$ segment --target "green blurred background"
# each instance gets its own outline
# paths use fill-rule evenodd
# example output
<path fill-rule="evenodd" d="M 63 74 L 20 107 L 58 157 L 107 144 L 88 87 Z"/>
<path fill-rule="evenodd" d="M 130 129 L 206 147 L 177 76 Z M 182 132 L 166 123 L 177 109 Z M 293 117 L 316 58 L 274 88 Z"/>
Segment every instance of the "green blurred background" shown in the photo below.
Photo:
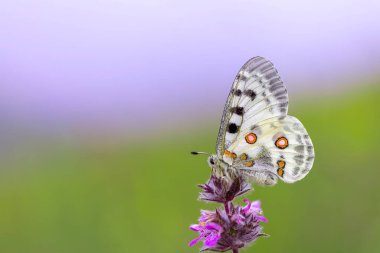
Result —
<path fill-rule="evenodd" d="M 244 252 L 324 252 L 365 253 L 380 252 L 379 158 L 380 132 L 380 29 L 378 1 L 340 0 L 303 1 L 229 0 L 190 1 L 158 0 L 131 1 L 127 0 L 16 0 L 0 2 L 0 253 L 120 253 L 124 252 L 159 253 L 197 252 L 201 245 L 190 248 L 186 244 L 198 235 L 187 227 L 198 220 L 200 209 L 214 209 L 216 205 L 198 201 L 199 185 L 211 176 L 205 157 L 190 156 L 190 150 L 213 152 L 222 110 L 233 79 L 241 66 L 250 58 L 259 55 L 271 60 L 279 71 L 290 96 L 289 114 L 299 118 L 309 133 L 315 146 L 316 157 L 314 167 L 305 179 L 292 185 L 280 183 L 273 188 L 256 187 L 247 198 L 261 200 L 265 216 L 270 220 L 263 228 L 271 237 L 259 240 Z"/>
<path fill-rule="evenodd" d="M 74 146 L 61 141 L 55 143 L 45 142 L 38 145 L 20 148 L 18 154 L 6 164 L 0 180 L 0 242 L 1 252 L 194 252 L 195 248 L 188 248 L 186 243 L 197 235 L 186 228 L 191 223 L 196 222 L 200 208 L 215 208 L 214 204 L 206 204 L 195 200 L 199 191 L 196 184 L 205 182 L 210 174 L 205 159 L 188 155 L 191 150 L 213 151 L 219 122 L 210 122 L 199 122 L 203 127 L 192 127 L 183 131 L 164 133 L 157 137 L 152 136 L 142 141 L 134 140 L 110 144 L 81 142 Z M 271 221 L 265 225 L 265 232 L 272 236 L 267 239 L 259 239 L 256 244 L 244 252 L 379 252 L 380 223 L 378 147 L 379 135 L 380 82 L 360 90 L 355 89 L 342 94 L 313 99 L 304 98 L 290 104 L 290 114 L 299 117 L 307 128 L 315 145 L 316 157 L 314 168 L 305 179 L 293 185 L 280 184 L 270 188 L 256 187 L 249 199 L 261 199 L 265 214 Z"/>

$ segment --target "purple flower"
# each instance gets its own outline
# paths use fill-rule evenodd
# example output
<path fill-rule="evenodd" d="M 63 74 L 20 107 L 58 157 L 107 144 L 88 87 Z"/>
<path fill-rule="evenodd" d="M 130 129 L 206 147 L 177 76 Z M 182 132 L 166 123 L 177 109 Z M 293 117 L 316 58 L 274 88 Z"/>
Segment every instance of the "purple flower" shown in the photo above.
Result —
<path fill-rule="evenodd" d="M 261 206 L 259 201 L 250 202 L 249 200 L 244 200 L 247 204 L 245 207 L 235 206 L 231 203 L 228 203 L 228 209 L 216 209 L 216 211 L 201 211 L 201 216 L 199 219 L 199 224 L 190 226 L 190 228 L 200 234 L 197 238 L 189 243 L 189 246 L 192 246 L 200 240 L 204 240 L 204 245 L 201 251 L 211 250 L 212 251 L 223 252 L 232 249 L 239 249 L 249 244 L 257 239 L 257 238 L 265 235 L 262 230 L 261 222 L 267 222 L 267 220 L 262 214 Z"/>
<path fill-rule="evenodd" d="M 235 197 L 240 196 L 250 190 L 250 185 L 246 183 L 243 177 L 238 176 L 231 179 L 217 176 L 212 174 L 210 179 L 205 184 L 199 185 L 203 190 L 198 197 L 202 200 L 223 203 L 224 208 L 219 208 L 214 211 L 201 210 L 201 214 L 199 218 L 199 224 L 189 226 L 194 231 L 199 233 L 198 237 L 189 243 L 189 246 L 192 246 L 198 242 L 203 240 L 203 246 L 200 251 L 213 251 L 222 252 L 230 250 L 234 252 L 239 252 L 239 249 L 244 247 L 253 242 L 258 238 L 262 236 L 266 236 L 260 223 L 269 221 L 263 216 L 260 201 L 256 201 L 252 202 L 247 199 L 242 200 L 247 204 L 244 206 L 235 205 L 231 202 Z"/>
<path fill-rule="evenodd" d="M 268 222 L 268 221 L 264 216 L 260 216 L 261 213 L 262 215 L 261 203 L 262 202 L 258 201 L 251 202 L 247 199 L 242 200 L 248 204 L 243 208 L 242 208 L 241 212 L 245 214 L 246 215 L 252 214 L 256 216 L 257 219 L 263 222 Z"/>
<path fill-rule="evenodd" d="M 212 222 L 208 223 L 204 222 L 199 223 L 201 224 L 190 225 L 190 229 L 197 232 L 201 234 L 200 235 L 189 243 L 189 246 L 193 246 L 195 244 L 200 240 L 204 240 L 204 247 L 212 247 L 216 245 L 221 236 L 223 229 L 220 225 L 217 224 Z"/>
<path fill-rule="evenodd" d="M 214 211 L 202 210 L 201 211 L 201 215 L 199 219 L 200 224 L 201 223 L 203 222 L 208 223 L 213 221 L 216 220 L 217 217 L 215 212 Z"/>
<path fill-rule="evenodd" d="M 242 178 L 238 177 L 233 180 L 227 180 L 223 178 L 212 175 L 208 182 L 204 184 L 198 186 L 204 190 L 200 194 L 200 199 L 203 200 L 224 203 L 231 201 L 236 197 L 241 195 L 245 193 L 250 190 L 250 186 Z"/>

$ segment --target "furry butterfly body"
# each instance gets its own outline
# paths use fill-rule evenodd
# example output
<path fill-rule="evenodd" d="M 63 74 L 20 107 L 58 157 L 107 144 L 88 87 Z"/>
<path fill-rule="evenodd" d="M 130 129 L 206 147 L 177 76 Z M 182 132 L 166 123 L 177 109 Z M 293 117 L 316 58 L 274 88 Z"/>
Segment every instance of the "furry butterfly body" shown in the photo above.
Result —
<path fill-rule="evenodd" d="M 297 118 L 287 115 L 288 109 L 288 93 L 272 63 L 261 57 L 253 57 L 241 68 L 234 81 L 225 106 L 218 135 L 215 155 L 211 155 L 208 160 L 214 174 L 228 178 L 233 178 L 237 176 L 244 176 L 259 184 L 266 185 L 275 185 L 279 179 L 287 183 L 292 183 L 300 180 L 306 176 L 312 167 L 314 159 L 314 149 L 310 138 L 305 128 Z"/>

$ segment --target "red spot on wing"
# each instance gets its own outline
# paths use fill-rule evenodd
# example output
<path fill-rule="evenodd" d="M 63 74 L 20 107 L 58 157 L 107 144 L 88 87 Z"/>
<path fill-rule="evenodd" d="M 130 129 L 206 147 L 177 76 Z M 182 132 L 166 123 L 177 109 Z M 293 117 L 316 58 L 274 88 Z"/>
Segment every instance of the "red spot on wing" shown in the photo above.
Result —
<path fill-rule="evenodd" d="M 281 137 L 277 139 L 275 143 L 276 147 L 281 148 L 279 149 L 284 149 L 289 145 L 288 140 L 288 139 L 284 137 Z"/>
<path fill-rule="evenodd" d="M 245 138 L 246 142 L 250 144 L 254 144 L 257 140 L 257 136 L 253 133 L 250 133 L 246 135 Z"/>

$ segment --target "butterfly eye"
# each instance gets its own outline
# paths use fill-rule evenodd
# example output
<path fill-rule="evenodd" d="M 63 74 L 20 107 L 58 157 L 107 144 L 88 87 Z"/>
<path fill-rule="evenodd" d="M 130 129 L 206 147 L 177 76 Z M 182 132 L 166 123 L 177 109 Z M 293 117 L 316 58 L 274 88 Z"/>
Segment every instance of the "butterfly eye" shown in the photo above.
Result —
<path fill-rule="evenodd" d="M 214 165 L 215 164 L 213 158 L 210 158 L 209 160 L 210 164 Z"/>

